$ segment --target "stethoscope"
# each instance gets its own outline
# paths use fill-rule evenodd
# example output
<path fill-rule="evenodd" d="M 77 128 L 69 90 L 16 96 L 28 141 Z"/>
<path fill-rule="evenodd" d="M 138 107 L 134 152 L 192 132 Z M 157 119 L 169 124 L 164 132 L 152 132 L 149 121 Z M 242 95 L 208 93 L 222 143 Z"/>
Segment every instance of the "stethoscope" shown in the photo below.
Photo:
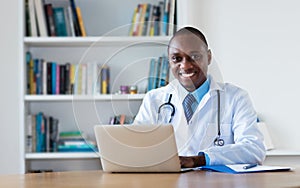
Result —
<path fill-rule="evenodd" d="M 225 142 L 221 137 L 221 133 L 220 112 L 220 92 L 221 91 L 217 90 L 217 110 L 218 108 L 217 113 L 217 136 L 214 140 L 214 145 L 217 146 L 224 146 Z M 170 113 L 170 118 L 168 122 L 169 123 L 171 123 L 175 113 L 175 106 L 171 103 L 172 95 L 170 93 L 168 101 L 159 106 L 158 111 L 158 122 L 160 118 L 161 120 L 161 113 L 162 109 L 166 108 L 170 109 L 171 115 Z"/>
<path fill-rule="evenodd" d="M 224 146 L 225 142 L 224 141 L 221 137 L 221 130 L 220 123 L 221 125 L 220 120 L 220 92 L 221 91 L 217 90 L 217 98 L 218 103 L 217 106 L 218 104 L 217 110 L 218 108 L 217 113 L 217 127 L 218 129 L 217 136 L 214 141 L 214 145 L 217 146 Z"/>
<path fill-rule="evenodd" d="M 163 119 L 159 117 L 161 116 L 161 113 L 162 109 L 167 108 L 169 108 L 171 112 L 169 121 L 167 122 L 170 123 L 171 123 L 175 113 L 175 106 L 171 103 L 172 95 L 171 93 L 169 96 L 168 102 L 164 103 L 163 104 L 159 106 L 158 113 L 158 122 L 159 120 L 159 119 Z"/>

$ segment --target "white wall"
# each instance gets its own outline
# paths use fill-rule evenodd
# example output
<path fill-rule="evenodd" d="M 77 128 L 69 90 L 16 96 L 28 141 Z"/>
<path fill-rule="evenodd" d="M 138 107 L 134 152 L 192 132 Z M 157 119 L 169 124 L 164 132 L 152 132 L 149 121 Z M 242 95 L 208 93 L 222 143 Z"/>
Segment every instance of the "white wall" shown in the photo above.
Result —
<path fill-rule="evenodd" d="M 0 13 L 0 21 L 1 25 L 0 34 L 0 59 L 1 57 L 0 80 L 1 89 L 0 96 L 0 152 L 1 150 L 0 159 L 0 174 L 5 174 L 20 173 L 22 170 L 20 143 L 20 125 L 19 110 L 20 92 L 19 61 L 19 51 L 21 42 L 19 32 L 20 32 L 19 15 L 20 14 L 19 7 L 19 0 L 13 0 L 11 1 L 6 1 Z"/>
<path fill-rule="evenodd" d="M 300 1 L 296 0 L 242 0 L 228 0 L 224 1 L 212 0 L 189 0 L 187 5 L 185 0 L 179 0 L 179 25 L 195 25 L 205 33 L 208 39 L 210 46 L 222 72 L 224 81 L 233 83 L 247 90 L 252 98 L 255 108 L 260 116 L 261 120 L 265 121 L 270 128 L 270 133 L 276 148 L 294 150 L 300 150 L 300 146 L 297 141 L 300 133 L 299 119 L 300 113 L 300 87 L 298 83 L 300 76 Z"/>

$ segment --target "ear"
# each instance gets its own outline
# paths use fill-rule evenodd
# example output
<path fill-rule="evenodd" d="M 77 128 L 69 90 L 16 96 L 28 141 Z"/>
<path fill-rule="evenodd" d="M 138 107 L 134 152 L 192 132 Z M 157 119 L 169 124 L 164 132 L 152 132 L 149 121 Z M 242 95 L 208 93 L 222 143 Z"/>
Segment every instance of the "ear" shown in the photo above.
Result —
<path fill-rule="evenodd" d="M 208 65 L 210 65 L 212 58 L 212 54 L 210 49 L 209 48 L 207 52 L 208 58 Z"/>

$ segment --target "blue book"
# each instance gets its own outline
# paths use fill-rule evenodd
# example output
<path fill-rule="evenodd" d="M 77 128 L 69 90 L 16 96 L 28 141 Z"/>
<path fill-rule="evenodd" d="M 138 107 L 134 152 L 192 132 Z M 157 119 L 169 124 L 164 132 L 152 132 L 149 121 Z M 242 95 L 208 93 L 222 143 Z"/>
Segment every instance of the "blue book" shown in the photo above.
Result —
<path fill-rule="evenodd" d="M 56 62 L 52 62 L 51 70 L 52 68 L 51 73 L 51 81 L 52 85 L 51 83 L 52 87 L 52 92 L 50 93 L 55 94 L 56 94 L 56 71 L 57 67 L 56 69 L 57 64 Z"/>
<path fill-rule="evenodd" d="M 55 26 L 55 31 L 57 36 L 68 36 L 67 29 L 66 20 L 65 16 L 64 9 L 63 7 L 54 7 L 53 10 L 53 14 Z"/>
<path fill-rule="evenodd" d="M 41 63 L 39 59 L 34 59 L 34 69 L 35 81 L 36 93 L 34 94 L 41 94 L 42 92 L 42 80 L 41 71 L 42 73 Z"/>
<path fill-rule="evenodd" d="M 161 59 L 161 63 L 160 78 L 159 85 L 158 87 L 166 86 L 168 84 L 169 80 L 169 64 L 167 59 L 166 56 L 163 56 L 159 59 Z"/>
<path fill-rule="evenodd" d="M 70 5 L 72 10 L 73 17 L 72 21 L 73 19 L 73 24 L 76 37 L 77 36 L 82 36 L 81 30 L 80 29 L 78 17 L 76 9 L 76 5 L 75 0 L 68 0 L 70 1 Z"/>
<path fill-rule="evenodd" d="M 43 131 L 45 131 L 43 121 L 43 112 L 42 114 L 41 112 L 36 115 L 36 152 L 43 152 L 44 150 L 44 145 L 45 147 L 44 141 L 45 143 L 44 137 L 45 132 Z"/>
<path fill-rule="evenodd" d="M 149 73 L 148 80 L 148 91 L 152 90 L 153 88 L 154 90 L 153 85 L 154 85 L 155 71 L 156 61 L 153 57 L 150 61 Z"/>

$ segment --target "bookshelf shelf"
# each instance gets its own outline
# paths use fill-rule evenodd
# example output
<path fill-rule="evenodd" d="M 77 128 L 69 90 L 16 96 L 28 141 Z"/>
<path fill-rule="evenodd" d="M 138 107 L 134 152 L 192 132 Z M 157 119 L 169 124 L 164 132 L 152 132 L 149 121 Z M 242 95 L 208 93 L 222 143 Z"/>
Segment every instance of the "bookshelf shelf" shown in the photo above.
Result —
<path fill-rule="evenodd" d="M 112 101 L 110 100 L 116 101 L 120 101 L 137 100 L 141 100 L 144 98 L 145 94 L 134 94 L 108 95 L 102 95 L 98 94 L 100 95 L 92 95 L 94 96 L 86 95 L 26 95 L 25 97 L 25 101 L 29 102 L 40 101 L 75 101 Z"/>
<path fill-rule="evenodd" d="M 24 39 L 24 43 L 29 47 L 50 47 L 54 46 L 58 47 L 79 46 L 88 46 L 92 45 L 99 46 L 105 46 L 109 45 L 118 46 L 122 46 L 131 44 L 136 43 L 144 43 L 156 45 L 167 44 L 170 38 L 170 36 L 154 36 L 150 37 L 144 36 L 118 36 L 108 37 L 103 36 L 105 37 L 25 37 Z"/>
<path fill-rule="evenodd" d="M 27 153 L 25 156 L 26 159 L 31 160 L 49 159 L 95 159 L 99 158 L 99 155 L 95 152 L 55 152 L 51 153 Z"/>

